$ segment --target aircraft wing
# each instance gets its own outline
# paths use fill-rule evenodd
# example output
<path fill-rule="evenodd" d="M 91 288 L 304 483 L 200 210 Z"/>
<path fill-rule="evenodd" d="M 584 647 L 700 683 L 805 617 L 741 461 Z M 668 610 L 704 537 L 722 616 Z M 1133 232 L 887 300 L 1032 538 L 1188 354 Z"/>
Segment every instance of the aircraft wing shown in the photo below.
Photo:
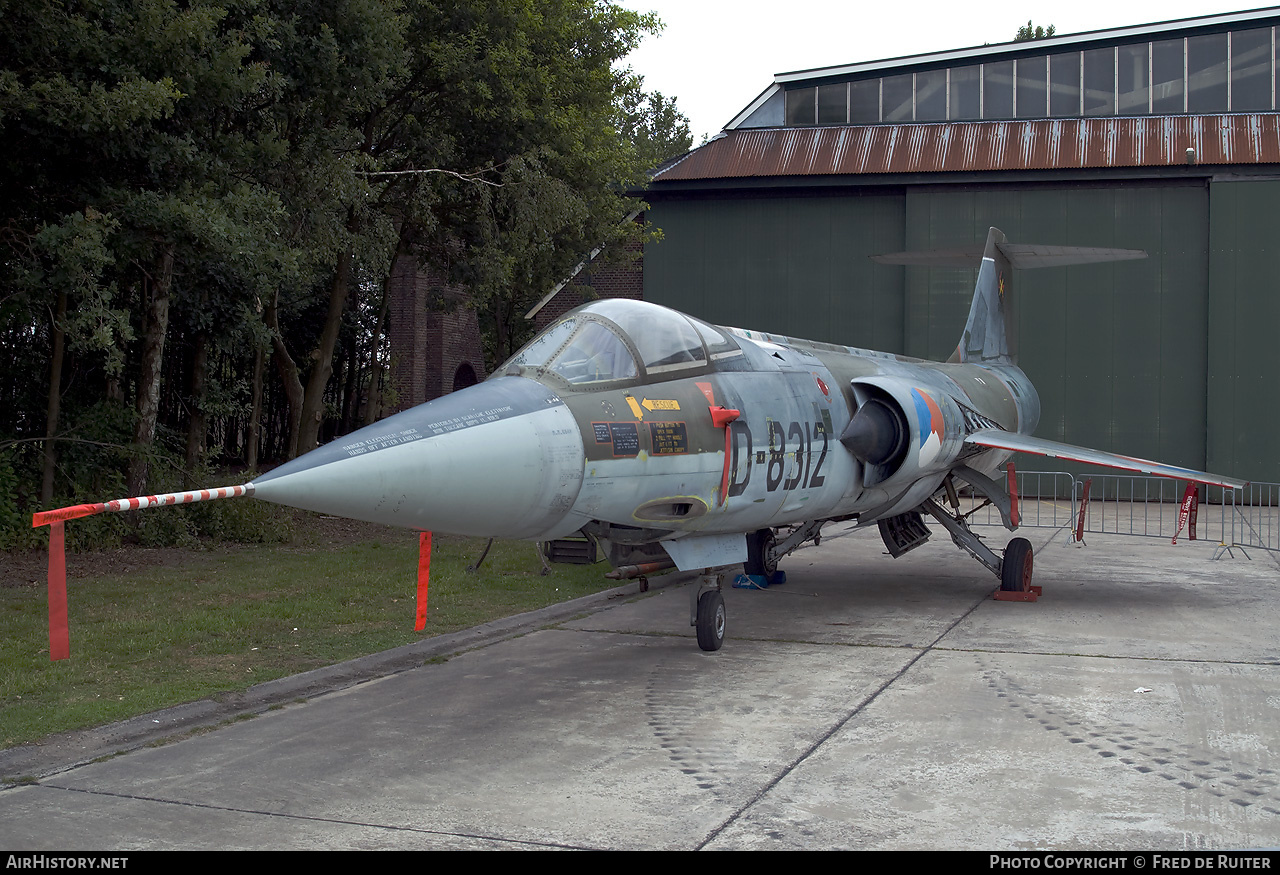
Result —
<path fill-rule="evenodd" d="M 1247 481 L 1161 463 L 995 429 L 981 429 L 968 436 L 965 442 L 981 446 L 1027 453 L 1054 458 L 1061 458 L 1079 462 L 1175 479 L 1187 480 L 1234 489 L 1245 487 Z"/>

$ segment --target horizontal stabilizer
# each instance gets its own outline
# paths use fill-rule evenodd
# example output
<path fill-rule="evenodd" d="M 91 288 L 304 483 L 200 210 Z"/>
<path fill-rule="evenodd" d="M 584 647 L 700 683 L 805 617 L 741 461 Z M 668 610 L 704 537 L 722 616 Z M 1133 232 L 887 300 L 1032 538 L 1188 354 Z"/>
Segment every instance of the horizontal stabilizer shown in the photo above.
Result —
<path fill-rule="evenodd" d="M 1001 242 L 996 247 L 1014 268 L 1027 269 L 1076 265 L 1142 259 L 1149 256 L 1144 250 L 1024 244 Z M 904 252 L 872 256 L 873 261 L 884 264 L 935 267 L 973 267 L 978 265 L 984 253 L 984 245 L 977 244 L 971 247 L 937 250 Z"/>
<path fill-rule="evenodd" d="M 1161 463 L 994 429 L 982 429 L 968 436 L 965 441 L 975 445 L 1074 461 L 1168 478 L 1187 480 L 1234 489 L 1245 487 L 1247 481 Z"/>

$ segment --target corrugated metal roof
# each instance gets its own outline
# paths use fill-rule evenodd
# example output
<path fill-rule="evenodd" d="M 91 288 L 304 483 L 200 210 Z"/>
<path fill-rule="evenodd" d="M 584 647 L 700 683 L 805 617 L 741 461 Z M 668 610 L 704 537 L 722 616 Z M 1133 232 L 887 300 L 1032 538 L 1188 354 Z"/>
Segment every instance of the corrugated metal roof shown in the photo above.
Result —
<path fill-rule="evenodd" d="M 1135 167 L 1187 165 L 1187 148 L 1195 149 L 1195 163 L 1216 165 L 1280 163 L 1280 113 L 935 123 L 771 129 L 741 129 L 727 132 L 654 177 L 654 182 L 751 177 Z"/>

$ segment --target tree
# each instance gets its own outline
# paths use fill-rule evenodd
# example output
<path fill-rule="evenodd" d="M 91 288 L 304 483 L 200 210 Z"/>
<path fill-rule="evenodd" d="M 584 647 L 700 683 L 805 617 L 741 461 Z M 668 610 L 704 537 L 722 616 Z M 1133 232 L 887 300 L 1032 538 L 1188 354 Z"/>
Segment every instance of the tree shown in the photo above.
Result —
<path fill-rule="evenodd" d="M 358 422 L 362 384 L 384 358 L 385 284 L 394 255 L 409 251 L 467 293 L 497 332 L 500 356 L 519 340 L 520 314 L 597 245 L 635 239 L 637 228 L 620 220 L 639 205 L 624 193 L 642 188 L 646 170 L 688 148 L 687 123 L 667 97 L 644 94 L 639 77 L 615 66 L 658 21 L 600 0 L 198 0 L 174 5 L 171 0 L 7 0 L 0 21 L 0 455 L 0 505 L 100 489 L 148 491 L 211 458 L 281 458 L 314 446 L 326 418 Z"/>
<path fill-rule="evenodd" d="M 1056 32 L 1056 27 L 1051 24 L 1047 29 L 1041 26 L 1037 26 L 1033 27 L 1031 20 L 1028 20 L 1027 25 L 1019 27 L 1014 42 L 1028 41 L 1048 38 L 1054 36 Z"/>
<path fill-rule="evenodd" d="M 402 200 L 413 252 L 466 294 L 492 337 L 495 358 L 505 358 L 526 326 L 522 312 L 566 276 L 583 256 L 599 245 L 634 239 L 640 229 L 621 220 L 640 205 L 623 193 L 642 186 L 650 161 L 625 133 L 628 100 L 633 109 L 642 106 L 638 76 L 614 66 L 659 25 L 655 18 L 591 0 L 571 0 L 534 4 L 513 0 L 473 1 L 427 16 L 420 43 L 429 66 L 423 73 L 439 90 L 431 106 L 433 128 L 443 139 L 406 138 L 398 152 L 406 168 L 440 167 L 487 172 L 488 186 L 448 176 L 433 176 L 429 197 L 419 195 Z M 444 144 L 433 154 L 417 154 L 423 142 Z"/>
<path fill-rule="evenodd" d="M 678 110 L 675 101 L 658 92 L 644 93 L 642 80 L 636 76 L 622 97 L 620 133 L 635 151 L 639 166 L 650 172 L 669 160 L 684 154 L 692 148 L 692 136 L 687 118 Z"/>

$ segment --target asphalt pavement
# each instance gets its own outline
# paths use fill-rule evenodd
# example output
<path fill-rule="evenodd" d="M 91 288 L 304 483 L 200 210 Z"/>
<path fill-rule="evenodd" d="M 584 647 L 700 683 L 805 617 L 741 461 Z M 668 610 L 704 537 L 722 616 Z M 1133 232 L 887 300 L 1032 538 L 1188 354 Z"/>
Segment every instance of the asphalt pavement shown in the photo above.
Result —
<path fill-rule="evenodd" d="M 1203 850 L 1280 847 L 1280 563 L 1264 550 L 1215 559 L 1213 543 L 1096 535 L 1075 546 L 1063 530 L 1023 530 L 1037 548 L 1035 581 L 1045 592 L 1035 604 L 994 601 L 995 579 L 935 529 L 932 542 L 898 560 L 889 559 L 875 531 L 844 534 L 836 524 L 819 547 L 806 547 L 783 561 L 788 583 L 758 591 L 726 588 L 728 642 L 716 654 L 699 651 L 689 620 L 690 576 L 657 578 L 645 594 L 634 584 L 576 602 L 255 688 L 242 696 L 198 703 L 0 754 L 0 850 L 49 852 L 166 849 L 754 849 Z M 1009 536 L 1000 529 L 981 530 L 997 547 Z"/>

